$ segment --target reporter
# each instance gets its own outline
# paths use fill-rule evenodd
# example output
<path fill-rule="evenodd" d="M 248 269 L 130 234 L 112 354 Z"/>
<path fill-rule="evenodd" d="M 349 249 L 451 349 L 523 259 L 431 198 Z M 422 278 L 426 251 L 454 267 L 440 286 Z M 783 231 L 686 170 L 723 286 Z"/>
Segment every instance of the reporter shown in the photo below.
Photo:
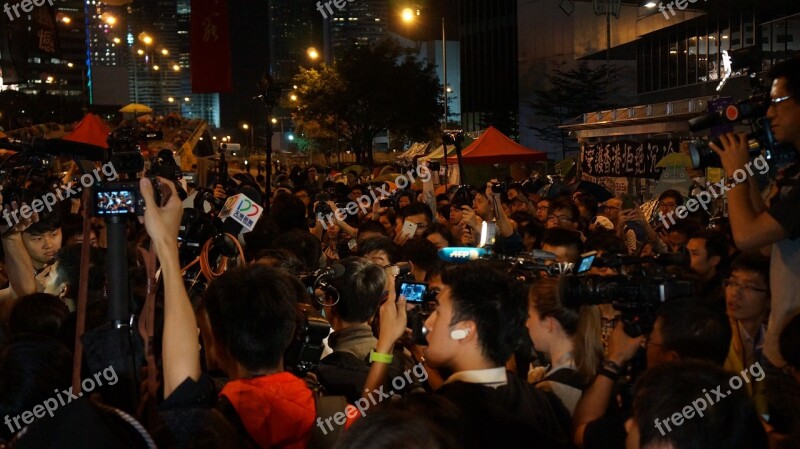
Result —
<path fill-rule="evenodd" d="M 765 343 L 764 354 L 771 364 L 778 367 L 786 365 L 778 349 L 778 336 L 792 312 L 800 307 L 800 222 L 800 215 L 796 210 L 800 200 L 800 186 L 789 183 L 781 187 L 779 195 L 768 206 L 761 198 L 757 182 L 746 177 L 740 184 L 729 180 L 738 172 L 748 173 L 745 168 L 750 162 L 747 139 L 744 134 L 727 134 L 720 137 L 722 147 L 712 143 L 711 147 L 720 157 L 730 188 L 727 193 L 730 224 L 736 246 L 743 251 L 751 251 L 767 247 L 771 250 L 770 289 L 772 293 L 772 305 Z M 795 149 L 800 149 L 800 66 L 800 55 L 774 65 L 769 74 L 773 80 L 770 94 L 772 101 L 767 113 L 776 141 L 794 145 Z M 781 181 L 796 181 L 800 176 L 800 162 L 796 162 L 785 169 Z"/>

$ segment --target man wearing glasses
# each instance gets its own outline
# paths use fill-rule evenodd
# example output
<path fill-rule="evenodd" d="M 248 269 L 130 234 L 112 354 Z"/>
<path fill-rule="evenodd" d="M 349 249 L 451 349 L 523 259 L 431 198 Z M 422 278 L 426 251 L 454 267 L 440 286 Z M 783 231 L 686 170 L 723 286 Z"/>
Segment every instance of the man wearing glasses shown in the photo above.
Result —
<path fill-rule="evenodd" d="M 785 324 L 800 308 L 800 214 L 797 209 L 800 201 L 800 163 L 796 162 L 784 170 L 783 176 L 777 181 L 781 192 L 768 206 L 762 201 L 756 181 L 747 179 L 741 183 L 726 182 L 732 186 L 728 192 L 729 216 L 732 233 L 737 247 L 743 251 L 751 251 L 771 247 L 770 288 L 772 301 L 764 348 L 764 356 L 774 367 L 782 368 L 785 362 L 779 351 L 778 338 Z M 792 144 L 796 149 L 800 148 L 800 66 L 800 55 L 773 66 L 769 74 L 773 81 L 770 95 L 772 101 L 767 113 L 775 137 L 778 142 Z M 750 160 L 747 149 L 747 138 L 742 134 L 729 134 L 721 136 L 722 148 L 712 143 L 711 148 L 720 155 L 725 174 L 729 178 L 744 167 Z M 796 426 L 800 421 L 796 405 L 786 405 L 788 410 L 793 410 Z M 777 377 L 776 384 L 789 385 L 782 378 Z"/>
<path fill-rule="evenodd" d="M 547 217 L 546 228 L 550 229 L 555 227 L 559 227 L 573 231 L 579 230 L 579 223 L 578 219 L 580 214 L 578 208 L 573 202 L 565 200 L 559 199 L 551 203 L 550 211 Z"/>

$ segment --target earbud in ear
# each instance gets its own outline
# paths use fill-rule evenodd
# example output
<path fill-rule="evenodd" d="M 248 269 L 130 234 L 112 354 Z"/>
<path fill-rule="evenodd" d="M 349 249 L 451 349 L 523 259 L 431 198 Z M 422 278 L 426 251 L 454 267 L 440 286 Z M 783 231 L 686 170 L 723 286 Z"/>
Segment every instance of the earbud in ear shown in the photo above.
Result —
<path fill-rule="evenodd" d="M 469 329 L 456 329 L 451 331 L 450 335 L 451 339 L 456 340 L 461 340 L 465 338 L 466 338 L 469 333 Z"/>

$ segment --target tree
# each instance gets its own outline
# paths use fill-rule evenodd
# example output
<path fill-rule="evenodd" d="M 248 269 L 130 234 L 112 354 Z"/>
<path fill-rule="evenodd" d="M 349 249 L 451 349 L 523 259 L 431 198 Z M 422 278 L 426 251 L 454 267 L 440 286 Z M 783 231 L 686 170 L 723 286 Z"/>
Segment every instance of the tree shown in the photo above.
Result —
<path fill-rule="evenodd" d="M 530 126 L 543 140 L 561 144 L 566 155 L 564 132 L 558 127 L 567 123 L 567 121 L 587 112 L 609 109 L 615 106 L 611 98 L 619 89 L 616 80 L 619 71 L 618 67 L 604 64 L 592 69 L 586 61 L 581 61 L 577 68 L 566 71 L 556 70 L 547 77 L 548 89 L 535 91 L 535 100 L 528 104 L 535 112 L 544 126 Z"/>
<path fill-rule="evenodd" d="M 345 52 L 333 66 L 322 65 L 319 69 L 302 69 L 295 79 L 298 108 L 293 115 L 299 131 L 314 139 L 338 139 L 355 153 L 358 163 L 372 165 L 372 141 L 383 130 L 417 139 L 427 138 L 436 128 L 443 111 L 440 95 L 440 85 L 432 66 L 423 64 L 404 52 L 394 42 L 386 40 L 371 48 L 354 48 Z"/>

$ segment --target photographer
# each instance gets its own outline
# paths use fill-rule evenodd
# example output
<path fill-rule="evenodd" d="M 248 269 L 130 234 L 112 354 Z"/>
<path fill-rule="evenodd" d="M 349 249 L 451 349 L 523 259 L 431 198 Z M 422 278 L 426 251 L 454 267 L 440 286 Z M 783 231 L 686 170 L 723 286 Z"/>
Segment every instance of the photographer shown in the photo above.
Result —
<path fill-rule="evenodd" d="M 297 316 L 297 304 L 302 298 L 303 288 L 296 279 L 281 270 L 257 264 L 228 271 L 213 281 L 204 295 L 199 313 L 208 366 L 222 370 L 231 380 L 218 392 L 210 378 L 202 372 L 197 334 L 198 323 L 184 286 L 179 264 L 177 242 L 182 209 L 174 184 L 160 177 L 160 183 L 169 187 L 169 199 L 162 208 L 155 202 L 152 184 L 148 178 L 141 178 L 140 187 L 147 206 L 144 218 L 145 227 L 153 242 L 161 267 L 164 286 L 163 379 L 165 402 L 160 405 L 161 410 L 177 410 L 182 408 L 215 407 L 246 437 L 261 447 L 305 447 L 308 443 L 315 416 L 315 403 L 311 392 L 304 381 L 283 370 L 283 355 L 295 332 Z"/>
<path fill-rule="evenodd" d="M 462 437 L 467 447 L 497 447 L 502 441 L 503 447 L 530 447 L 533 441 L 541 448 L 566 447 L 569 424 L 569 413 L 555 396 L 529 385 L 517 376 L 506 371 L 505 365 L 526 333 L 527 305 L 526 291 L 520 283 L 510 276 L 481 263 L 461 265 L 443 273 L 442 280 L 444 286 L 438 295 L 438 306 L 425 323 L 428 345 L 425 354 L 429 365 L 452 373 L 436 393 L 452 401 L 464 415 L 464 423 L 469 432 Z M 380 308 L 380 331 L 376 352 L 383 353 L 391 352 L 397 340 L 406 332 L 406 300 L 401 296 L 396 302 L 391 287 L 389 298 Z M 377 362 L 372 365 L 365 389 L 371 390 L 383 383 L 387 377 L 388 364 Z"/>
<path fill-rule="evenodd" d="M 764 355 L 771 365 L 779 369 L 786 364 L 778 349 L 778 338 L 788 318 L 800 309 L 800 224 L 800 216 L 797 212 L 797 206 L 800 202 L 800 163 L 796 162 L 784 170 L 782 177 L 778 179 L 779 194 L 768 205 L 762 200 L 756 180 L 747 178 L 742 182 L 732 182 L 732 177 L 741 174 L 750 162 L 748 151 L 748 140 L 744 135 L 728 134 L 720 137 L 722 148 L 712 143 L 711 148 L 720 156 L 730 190 L 727 191 L 730 226 L 736 246 L 743 251 L 759 250 L 769 246 L 771 250 L 770 278 L 771 307 L 764 347 Z M 773 81 L 770 94 L 771 102 L 767 113 L 775 139 L 781 143 L 793 145 L 796 151 L 800 146 L 800 62 L 800 55 L 774 65 L 769 74 Z M 787 377 L 776 370 L 767 370 L 768 379 L 778 384 L 789 385 Z M 797 415 L 797 405 L 787 405 L 783 407 Z M 792 390 L 797 391 L 796 384 Z"/>
<path fill-rule="evenodd" d="M 598 375 L 580 399 L 573 415 L 574 439 L 576 445 L 581 448 L 601 448 L 616 449 L 624 447 L 625 433 L 624 423 L 629 414 L 629 410 L 612 405 L 618 380 L 625 374 L 623 368 L 637 353 L 645 341 L 646 362 L 649 369 L 665 362 L 689 359 L 704 360 L 722 366 L 728 354 L 731 336 L 731 328 L 727 318 L 724 314 L 695 298 L 681 298 L 665 302 L 657 311 L 652 330 L 649 335 L 632 338 L 625 333 L 621 321 L 614 329 L 610 338 L 607 358 L 603 362 Z"/>
<path fill-rule="evenodd" d="M 328 338 L 328 344 L 333 352 L 321 360 L 316 373 L 319 381 L 329 395 L 344 395 L 349 403 L 354 403 L 360 397 L 369 370 L 370 354 L 376 346 L 377 340 L 373 334 L 370 323 L 380 304 L 386 282 L 386 277 L 383 268 L 362 258 L 351 257 L 340 262 L 344 267 L 344 274 L 332 280 L 331 284 L 337 291 L 335 298 L 328 292 L 325 302 L 324 311 L 333 331 Z M 402 374 L 404 366 L 404 358 L 401 351 L 395 351 L 390 371 L 392 378 Z M 391 385 L 386 384 L 387 391 L 391 390 Z"/>

